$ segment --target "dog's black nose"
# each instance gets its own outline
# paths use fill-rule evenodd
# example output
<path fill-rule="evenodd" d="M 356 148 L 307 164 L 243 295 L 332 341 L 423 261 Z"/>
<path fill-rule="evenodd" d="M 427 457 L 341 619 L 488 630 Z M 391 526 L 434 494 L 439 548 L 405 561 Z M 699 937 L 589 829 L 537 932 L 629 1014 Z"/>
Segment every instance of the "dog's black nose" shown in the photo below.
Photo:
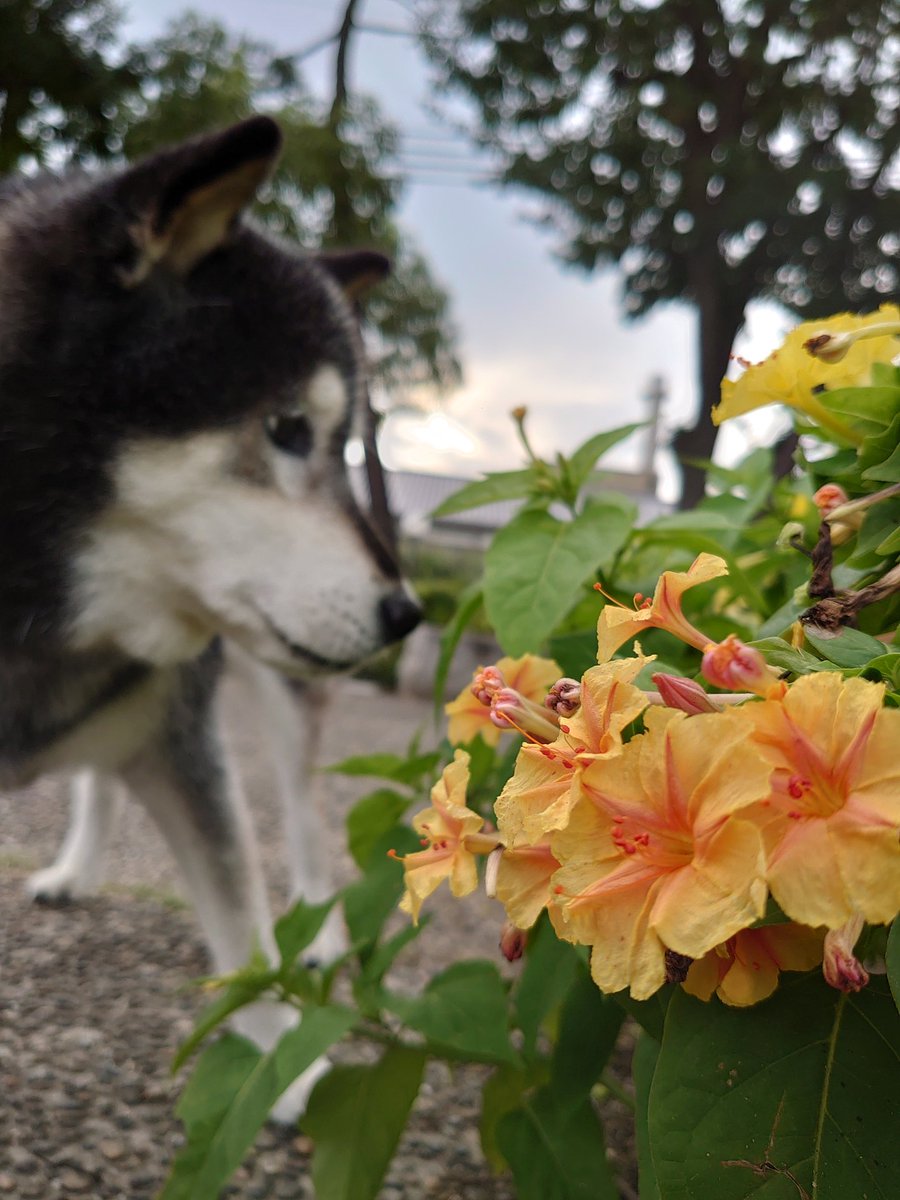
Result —
<path fill-rule="evenodd" d="M 380 601 L 380 612 L 383 628 L 389 641 L 396 641 L 406 636 L 419 624 L 423 614 L 420 603 L 403 588 L 398 588 Z"/>

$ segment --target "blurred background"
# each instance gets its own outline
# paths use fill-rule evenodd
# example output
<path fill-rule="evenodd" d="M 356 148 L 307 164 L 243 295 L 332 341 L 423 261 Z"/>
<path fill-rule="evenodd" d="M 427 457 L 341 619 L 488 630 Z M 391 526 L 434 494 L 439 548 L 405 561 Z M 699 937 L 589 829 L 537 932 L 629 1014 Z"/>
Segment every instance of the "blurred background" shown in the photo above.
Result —
<path fill-rule="evenodd" d="M 868 310 L 897 295 L 900 216 L 898 156 L 898 5 L 892 0 L 859 0 L 852 6 L 809 0 L 239 0 L 210 0 L 186 10 L 180 0 L 0 0 L 0 173 L 135 157 L 161 144 L 260 110 L 278 115 L 287 133 L 286 154 L 258 215 L 305 246 L 374 244 L 391 252 L 397 271 L 367 305 L 378 444 L 402 519 L 415 527 L 455 481 L 521 463 L 510 408 L 527 405 L 531 441 L 538 453 L 567 452 L 598 429 L 650 420 L 605 462 L 651 514 L 661 502 L 693 504 L 702 492 L 703 472 L 677 462 L 732 461 L 786 433 L 787 421 L 772 407 L 731 422 L 716 441 L 707 414 L 732 352 L 751 360 L 763 358 L 796 320 L 847 309 Z"/>

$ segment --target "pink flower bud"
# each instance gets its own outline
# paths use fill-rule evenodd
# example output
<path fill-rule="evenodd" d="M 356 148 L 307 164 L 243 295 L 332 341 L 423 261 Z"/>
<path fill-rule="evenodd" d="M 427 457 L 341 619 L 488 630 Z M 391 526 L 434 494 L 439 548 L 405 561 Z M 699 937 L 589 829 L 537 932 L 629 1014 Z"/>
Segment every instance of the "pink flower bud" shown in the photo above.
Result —
<path fill-rule="evenodd" d="M 566 677 L 557 681 L 550 690 L 544 701 L 544 705 L 558 716 L 571 717 L 581 705 L 581 683 L 571 678 Z"/>
<path fill-rule="evenodd" d="M 503 675 L 496 666 L 489 666 L 484 668 L 479 668 L 474 677 L 471 686 L 471 693 L 486 707 L 490 707 L 492 699 L 496 692 L 505 686 L 505 680 Z"/>
<path fill-rule="evenodd" d="M 863 916 L 858 914 L 837 930 L 829 930 L 825 937 L 824 946 L 823 971 L 826 982 L 831 986 L 846 993 L 859 991 L 869 983 L 869 975 L 863 965 L 852 953 L 863 927 Z"/>
<path fill-rule="evenodd" d="M 823 518 L 827 516 L 836 508 L 848 502 L 849 498 L 844 489 L 839 484 L 829 483 L 820 487 L 814 495 L 813 500 Z"/>
<path fill-rule="evenodd" d="M 767 665 L 763 656 L 759 651 L 742 643 L 734 634 L 729 634 L 724 641 L 717 644 L 709 644 L 705 649 L 702 661 L 702 671 L 705 678 L 713 685 L 729 691 L 749 691 L 764 696 L 778 681 L 777 673 Z"/>
<path fill-rule="evenodd" d="M 518 928 L 510 922 L 506 922 L 501 931 L 499 944 L 501 952 L 508 961 L 512 962 L 518 960 L 523 956 L 528 937 L 527 931 Z"/>
<path fill-rule="evenodd" d="M 656 686 L 665 705 L 685 712 L 690 715 L 720 711 L 699 683 L 690 679 L 657 672 L 651 677 Z"/>
<path fill-rule="evenodd" d="M 504 687 L 495 692 L 491 700 L 490 720 L 498 727 L 502 729 L 514 728 L 524 735 L 536 741 L 545 743 L 553 741 L 559 736 L 558 722 L 550 716 L 544 707 L 529 699 L 513 688 Z"/>

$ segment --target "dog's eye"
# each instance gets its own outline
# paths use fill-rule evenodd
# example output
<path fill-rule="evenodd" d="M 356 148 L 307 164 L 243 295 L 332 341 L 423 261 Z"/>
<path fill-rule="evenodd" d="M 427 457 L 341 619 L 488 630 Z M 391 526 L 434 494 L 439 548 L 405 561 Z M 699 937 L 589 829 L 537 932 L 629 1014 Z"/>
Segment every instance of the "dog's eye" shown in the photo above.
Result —
<path fill-rule="evenodd" d="M 284 452 L 301 457 L 307 456 L 313 448 L 313 432 L 308 417 L 302 414 L 288 414 L 267 417 L 265 423 L 266 433 L 273 444 Z"/>

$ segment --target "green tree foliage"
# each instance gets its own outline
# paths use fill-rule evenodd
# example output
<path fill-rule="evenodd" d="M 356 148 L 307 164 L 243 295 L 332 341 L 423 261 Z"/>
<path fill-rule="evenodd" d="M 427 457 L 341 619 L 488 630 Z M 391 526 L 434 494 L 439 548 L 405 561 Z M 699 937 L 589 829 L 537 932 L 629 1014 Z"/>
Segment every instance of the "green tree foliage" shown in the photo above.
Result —
<path fill-rule="evenodd" d="M 708 457 L 716 435 L 707 418 L 748 301 L 769 296 L 808 318 L 845 308 L 870 309 L 899 288 L 897 158 L 900 132 L 896 119 L 900 10 L 895 0 L 862 0 L 849 6 L 819 0 L 576 0 L 428 0 L 424 7 L 425 42 L 447 83 L 475 105 L 475 138 L 501 155 L 503 181 L 538 195 L 542 220 L 559 234 L 563 258 L 586 269 L 614 261 L 621 266 L 626 313 L 639 317 L 662 301 L 685 300 L 698 310 L 701 408 L 697 427 L 680 435 L 676 445 L 682 457 Z M 686 472 L 685 501 L 693 504 L 702 493 L 702 473 Z"/>
<path fill-rule="evenodd" d="M 78 159 L 106 153 L 108 121 L 125 91 L 134 86 L 135 77 L 128 63 L 113 65 L 110 58 L 119 21 L 118 9 L 108 0 L 0 0 L 0 176 L 27 160 L 44 163 L 50 154 Z"/>

